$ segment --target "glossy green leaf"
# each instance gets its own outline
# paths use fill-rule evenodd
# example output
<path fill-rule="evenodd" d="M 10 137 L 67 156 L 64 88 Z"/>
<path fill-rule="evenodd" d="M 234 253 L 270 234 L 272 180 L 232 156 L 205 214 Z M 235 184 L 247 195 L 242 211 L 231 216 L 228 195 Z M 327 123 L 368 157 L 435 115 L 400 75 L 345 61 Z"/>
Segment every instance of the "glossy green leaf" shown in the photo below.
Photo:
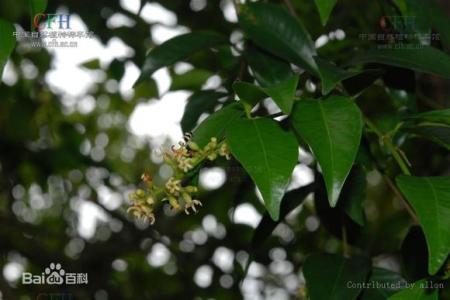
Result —
<path fill-rule="evenodd" d="M 199 31 L 180 35 L 167 41 L 153 49 L 150 52 L 147 56 L 143 65 L 141 75 L 136 84 L 153 74 L 157 70 L 162 67 L 170 65 L 180 60 L 186 59 L 191 55 L 198 51 L 227 43 L 227 39 L 225 37 L 214 32 L 204 31 Z"/>
<path fill-rule="evenodd" d="M 246 82 L 235 82 L 233 85 L 233 89 L 239 99 L 243 104 L 247 114 L 249 116 L 252 109 L 259 102 L 267 97 L 266 93 L 260 89 L 262 88 L 256 85 Z"/>
<path fill-rule="evenodd" d="M 405 288 L 405 289 L 395 294 L 388 298 L 388 300 L 438 300 L 438 290 L 433 290 L 427 289 L 427 285 L 428 285 L 426 280 L 422 280 L 415 282 L 413 286 L 409 288 Z"/>
<path fill-rule="evenodd" d="M 205 90 L 203 91 L 199 91 L 191 95 L 188 100 L 181 122 L 181 126 L 184 133 L 192 130 L 196 125 L 198 120 L 202 113 L 211 113 L 213 112 L 218 100 L 219 99 L 226 96 L 226 93 L 209 90 Z"/>
<path fill-rule="evenodd" d="M 324 101 L 320 100 L 307 100 L 301 101 L 294 107 L 292 115 L 293 126 L 310 147 L 320 166 L 323 173 L 328 194 L 328 199 L 331 206 L 335 206 L 339 197 L 343 185 L 349 173 L 357 154 L 360 142 L 363 124 L 361 113 L 358 108 L 352 101 L 345 97 L 335 96 L 331 96 Z"/>
<path fill-rule="evenodd" d="M 337 0 L 315 0 L 316 5 L 318 9 L 322 25 L 326 25 L 326 24 L 333 9 L 336 4 Z"/>
<path fill-rule="evenodd" d="M 0 19 L 0 81 L 3 73 L 3 69 L 7 61 L 15 46 L 16 42 L 16 40 L 13 34 L 15 30 L 14 25 L 4 20 Z"/>
<path fill-rule="evenodd" d="M 450 177 L 418 177 L 402 175 L 396 178 L 396 182 L 400 189 L 414 209 L 417 215 L 426 237 L 429 253 L 428 268 L 429 274 L 435 274 L 440 268 L 447 258 L 450 252 Z"/>
<path fill-rule="evenodd" d="M 293 134 L 282 130 L 277 122 L 270 119 L 261 118 L 257 119 L 241 119 L 234 122 L 227 128 L 226 137 L 233 155 L 242 165 L 249 174 L 261 192 L 266 208 L 273 220 L 278 220 L 281 200 L 298 159 L 298 146 L 295 138 Z"/>
<path fill-rule="evenodd" d="M 357 58 L 352 62 L 357 63 L 377 63 L 390 65 L 404 68 L 426 73 L 433 74 L 446 78 L 450 78 L 450 55 L 449 55 L 442 51 L 432 47 L 427 46 L 420 49 L 374 49 L 367 52 L 362 56 Z"/>
<path fill-rule="evenodd" d="M 253 47 L 249 47 L 246 51 L 245 58 L 249 65 L 255 78 L 259 84 L 263 87 L 269 87 L 287 80 L 293 76 L 293 72 L 290 65 L 285 61 L 275 56 Z"/>
<path fill-rule="evenodd" d="M 348 259 L 337 255 L 323 254 L 309 256 L 306 260 L 303 267 L 303 273 L 305 277 L 309 295 L 311 300 L 355 300 L 361 291 L 359 287 L 350 288 L 349 286 L 353 284 L 361 284 L 365 282 L 371 267 L 371 263 L 369 259 L 362 257 L 353 257 Z"/>
<path fill-rule="evenodd" d="M 406 280 L 402 278 L 401 274 L 389 270 L 378 268 L 374 268 L 371 273 L 371 274 L 367 283 L 371 287 L 363 290 L 360 300 L 386 300 L 390 296 L 394 294 L 404 288 L 407 284 Z"/>
<path fill-rule="evenodd" d="M 241 103 L 235 102 L 223 108 L 212 114 L 199 125 L 193 133 L 192 140 L 197 143 L 201 147 L 203 147 L 210 141 L 211 137 L 216 137 L 220 139 L 224 138 L 226 128 L 238 119 L 244 115 L 244 111 Z"/>
<path fill-rule="evenodd" d="M 303 203 L 307 196 L 314 191 L 315 185 L 313 184 L 310 184 L 288 192 L 285 194 L 281 202 L 280 211 L 280 217 L 278 221 L 273 220 L 268 213 L 265 213 L 263 217 L 254 232 L 251 244 L 254 250 L 258 249 L 269 236 L 279 223 L 293 210 Z"/>
<path fill-rule="evenodd" d="M 239 21 L 243 30 L 250 39 L 258 46 L 276 56 L 280 57 L 313 73 L 318 74 L 318 69 L 314 57 L 316 54 L 314 45 L 309 34 L 298 19 L 285 10 L 282 6 L 264 3 L 250 3 L 241 7 L 241 12 L 239 16 Z"/>

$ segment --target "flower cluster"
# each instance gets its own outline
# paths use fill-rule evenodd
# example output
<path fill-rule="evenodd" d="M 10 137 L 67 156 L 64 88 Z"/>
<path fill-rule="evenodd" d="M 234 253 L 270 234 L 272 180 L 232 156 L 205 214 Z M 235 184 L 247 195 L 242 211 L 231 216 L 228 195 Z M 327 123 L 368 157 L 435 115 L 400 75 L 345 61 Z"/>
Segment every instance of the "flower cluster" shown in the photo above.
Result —
<path fill-rule="evenodd" d="M 154 185 L 150 174 L 144 173 L 141 178 L 145 185 L 145 189 L 139 189 L 129 195 L 132 204 L 128 210 L 134 217 L 148 220 L 152 225 L 155 221 L 154 209 L 156 205 L 162 201 L 168 201 L 172 209 L 176 211 L 184 210 L 187 215 L 191 209 L 195 214 L 199 206 L 203 204 L 193 196 L 199 191 L 196 186 L 182 184 L 191 176 L 188 174 L 206 160 L 214 161 L 218 156 L 230 159 L 230 151 L 225 141 L 218 143 L 217 138 L 213 137 L 205 147 L 201 148 L 194 142 L 187 139 L 183 142 L 180 142 L 178 147 L 172 146 L 170 150 L 163 153 L 164 162 L 174 170 L 174 176 L 168 179 L 162 188 Z"/>
<path fill-rule="evenodd" d="M 205 147 L 201 148 L 194 142 L 189 140 L 185 142 L 179 142 L 179 147 L 172 146 L 170 151 L 164 152 L 163 156 L 166 163 L 173 168 L 175 172 L 182 172 L 186 173 L 192 170 L 201 162 L 206 159 L 213 161 L 219 156 L 222 156 L 229 160 L 230 156 L 230 150 L 225 142 L 218 143 L 217 138 L 212 137 L 209 142 Z"/>

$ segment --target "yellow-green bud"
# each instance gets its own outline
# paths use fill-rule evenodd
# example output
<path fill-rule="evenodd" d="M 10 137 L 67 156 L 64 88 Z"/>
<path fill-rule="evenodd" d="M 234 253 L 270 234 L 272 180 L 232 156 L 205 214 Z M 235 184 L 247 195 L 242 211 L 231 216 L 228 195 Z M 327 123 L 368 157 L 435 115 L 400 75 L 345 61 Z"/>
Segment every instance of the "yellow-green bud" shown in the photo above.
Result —
<path fill-rule="evenodd" d="M 199 151 L 200 149 L 198 145 L 194 142 L 192 141 L 190 141 L 187 143 L 190 148 L 195 151 Z"/>
<path fill-rule="evenodd" d="M 137 197 L 141 198 L 145 196 L 145 194 L 144 190 L 140 189 L 137 189 L 135 193 Z"/>
<path fill-rule="evenodd" d="M 181 208 L 176 198 L 172 196 L 169 196 L 168 199 L 169 202 L 172 208 L 172 209 L 177 210 L 181 209 Z"/>
<path fill-rule="evenodd" d="M 194 186 L 187 186 L 183 189 L 188 193 L 194 193 L 198 191 L 198 188 Z"/>

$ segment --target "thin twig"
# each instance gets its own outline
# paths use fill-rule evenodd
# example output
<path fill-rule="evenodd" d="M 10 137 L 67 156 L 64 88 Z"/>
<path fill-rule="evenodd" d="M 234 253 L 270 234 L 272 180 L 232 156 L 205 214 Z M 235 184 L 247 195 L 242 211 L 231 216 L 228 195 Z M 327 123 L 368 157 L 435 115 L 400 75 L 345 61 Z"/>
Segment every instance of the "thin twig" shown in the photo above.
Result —
<path fill-rule="evenodd" d="M 289 11 L 293 16 L 297 16 L 295 9 L 291 1 L 292 0 L 284 0 L 284 2 L 286 5 Z"/>
<path fill-rule="evenodd" d="M 364 120 L 367 125 L 379 138 L 387 147 L 396 161 L 403 173 L 403 174 L 407 175 L 411 175 L 411 174 L 408 167 L 408 163 L 405 163 L 397 148 L 393 145 L 390 136 L 388 136 L 384 134 L 376 127 L 374 123 L 370 121 L 367 117 L 364 116 Z"/>
<path fill-rule="evenodd" d="M 419 223 L 418 219 L 414 212 L 410 206 L 401 193 L 389 177 L 383 174 L 383 177 L 386 182 L 388 186 L 393 192 L 401 202 L 403 206 L 406 210 L 415 223 Z"/>
<path fill-rule="evenodd" d="M 417 89 L 417 91 L 418 99 L 425 103 L 426 104 L 430 107 L 434 109 L 443 109 L 447 108 L 443 105 L 435 101 L 427 96 L 419 89 Z"/>

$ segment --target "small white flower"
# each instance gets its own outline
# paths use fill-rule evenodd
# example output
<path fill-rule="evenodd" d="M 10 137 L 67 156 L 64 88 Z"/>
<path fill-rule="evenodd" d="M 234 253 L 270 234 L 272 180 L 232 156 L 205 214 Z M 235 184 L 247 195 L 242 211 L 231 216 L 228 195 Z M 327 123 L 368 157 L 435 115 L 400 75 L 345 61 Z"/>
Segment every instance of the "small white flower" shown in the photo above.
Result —
<path fill-rule="evenodd" d="M 183 170 L 183 172 L 187 172 L 193 168 L 192 161 L 192 160 L 188 158 L 183 158 L 185 159 L 180 159 L 178 165 L 179 169 Z"/>
<path fill-rule="evenodd" d="M 181 189 L 181 180 L 176 180 L 172 177 L 166 182 L 165 186 L 168 192 L 171 194 L 177 195 Z"/>

